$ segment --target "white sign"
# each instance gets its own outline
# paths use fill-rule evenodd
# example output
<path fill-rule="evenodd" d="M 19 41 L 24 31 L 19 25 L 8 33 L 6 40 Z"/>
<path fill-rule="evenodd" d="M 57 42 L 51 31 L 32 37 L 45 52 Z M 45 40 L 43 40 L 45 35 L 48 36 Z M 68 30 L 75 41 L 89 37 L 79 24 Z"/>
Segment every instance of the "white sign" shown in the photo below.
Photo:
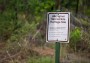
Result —
<path fill-rule="evenodd" d="M 69 42 L 69 38 L 70 24 L 70 13 L 68 12 L 48 12 L 47 15 L 47 30 L 46 41 L 49 42 L 59 42 L 68 43 Z"/>

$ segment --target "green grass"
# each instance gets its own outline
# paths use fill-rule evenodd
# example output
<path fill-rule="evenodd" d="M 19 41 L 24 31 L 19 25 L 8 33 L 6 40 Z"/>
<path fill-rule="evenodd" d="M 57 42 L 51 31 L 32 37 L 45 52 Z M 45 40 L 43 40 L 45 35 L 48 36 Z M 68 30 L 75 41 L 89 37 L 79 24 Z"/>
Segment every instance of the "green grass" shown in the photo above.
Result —
<path fill-rule="evenodd" d="M 45 57 L 29 57 L 28 61 L 26 62 L 29 63 L 54 63 L 54 59 L 52 57 L 48 57 L 44 56 Z"/>

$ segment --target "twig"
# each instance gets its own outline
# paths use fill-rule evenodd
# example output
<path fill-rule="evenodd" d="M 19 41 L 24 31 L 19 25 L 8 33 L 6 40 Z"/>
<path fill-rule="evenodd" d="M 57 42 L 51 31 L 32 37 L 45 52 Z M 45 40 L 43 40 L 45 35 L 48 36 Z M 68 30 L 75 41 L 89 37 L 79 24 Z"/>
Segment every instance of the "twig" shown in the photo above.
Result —
<path fill-rule="evenodd" d="M 35 38 L 40 31 L 43 25 L 38 29 L 40 30 L 37 30 L 37 31 L 32 38 L 33 40 Z"/>
<path fill-rule="evenodd" d="M 6 51 L 8 56 L 9 56 L 10 60 L 11 58 L 12 63 L 14 63 L 14 62 L 11 56 L 8 51 Z"/>

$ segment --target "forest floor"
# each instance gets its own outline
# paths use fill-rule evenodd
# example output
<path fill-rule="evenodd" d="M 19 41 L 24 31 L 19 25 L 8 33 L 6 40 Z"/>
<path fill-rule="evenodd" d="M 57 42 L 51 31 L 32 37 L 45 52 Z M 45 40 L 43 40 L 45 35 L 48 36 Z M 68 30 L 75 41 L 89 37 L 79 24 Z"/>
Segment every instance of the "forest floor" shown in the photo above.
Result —
<path fill-rule="evenodd" d="M 62 51 L 66 54 L 64 56 L 62 52 L 61 55 L 60 59 L 61 63 L 90 63 L 90 59 L 86 57 L 81 56 L 81 54 L 79 53 L 70 53 L 64 52 L 65 50 Z M 54 51 L 55 52 L 56 51 L 52 48 L 44 46 L 46 47 L 35 47 L 35 46 L 31 49 L 34 51 L 38 53 L 39 55 L 44 56 L 49 56 L 54 57 L 55 55 Z M 4 57 L 8 55 L 3 54 L 5 53 L 4 49 L 5 47 L 5 43 L 0 43 L 0 60 L 1 61 L 1 59 L 6 58 Z M 4 59 L 4 60 L 5 60 L 6 59 Z M 0 62 L 0 63 L 1 63 L 1 62 Z"/>
<path fill-rule="evenodd" d="M 90 59 L 86 57 L 81 56 L 81 54 L 79 53 L 65 53 L 65 55 L 63 56 L 61 55 L 60 59 L 61 63 L 90 63 Z M 44 48 L 34 48 L 34 52 L 35 51 L 39 53 L 44 56 L 51 56 L 55 55 L 54 51 L 55 53 L 55 50 L 51 48 L 46 47 Z M 62 53 L 61 52 L 61 54 L 62 54 Z"/>

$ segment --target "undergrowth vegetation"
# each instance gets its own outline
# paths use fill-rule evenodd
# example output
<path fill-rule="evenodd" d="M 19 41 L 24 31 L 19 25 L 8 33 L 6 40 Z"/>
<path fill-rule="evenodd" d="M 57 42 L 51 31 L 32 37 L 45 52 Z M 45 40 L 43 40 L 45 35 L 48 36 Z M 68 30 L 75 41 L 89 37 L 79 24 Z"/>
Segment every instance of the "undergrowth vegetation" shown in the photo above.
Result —
<path fill-rule="evenodd" d="M 40 57 L 36 56 L 38 57 L 30 57 L 27 62 L 28 63 L 54 63 L 54 61 L 55 63 L 54 58 L 50 57 Z"/>

